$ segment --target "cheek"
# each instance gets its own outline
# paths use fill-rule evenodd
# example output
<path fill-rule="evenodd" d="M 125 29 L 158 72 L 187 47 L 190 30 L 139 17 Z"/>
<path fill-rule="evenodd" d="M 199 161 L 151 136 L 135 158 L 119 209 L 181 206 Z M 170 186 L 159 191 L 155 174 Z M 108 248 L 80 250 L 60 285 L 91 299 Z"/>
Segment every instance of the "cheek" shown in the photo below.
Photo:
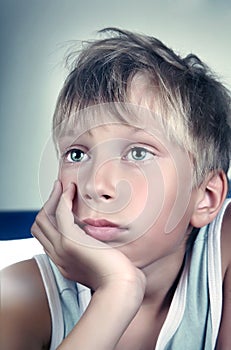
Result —
<path fill-rule="evenodd" d="M 149 192 L 149 185 L 147 176 L 142 172 L 140 170 L 136 171 L 135 171 L 129 176 L 124 177 L 125 180 L 128 185 L 130 190 L 127 194 L 127 198 L 124 198 L 124 202 L 128 203 L 127 204 L 125 208 L 123 210 L 123 215 L 127 217 L 131 221 L 135 220 L 137 218 L 141 215 L 148 200 Z"/>
<path fill-rule="evenodd" d="M 70 183 L 78 184 L 77 183 L 77 172 L 75 168 L 73 167 L 66 169 L 68 168 L 62 168 L 64 167 L 60 166 L 59 170 L 59 174 L 58 177 L 61 182 L 63 187 L 63 191 L 65 191 L 65 190 Z"/>
<path fill-rule="evenodd" d="M 126 220 L 127 224 L 131 224 L 133 227 L 137 227 L 137 232 L 140 232 L 140 225 L 143 225 L 142 232 L 144 228 L 144 222 L 149 228 L 150 224 L 150 219 L 152 223 L 158 215 L 163 203 L 164 194 L 164 186 L 162 173 L 160 168 L 157 163 L 153 162 L 148 165 L 136 165 L 132 168 L 124 169 L 122 176 L 123 181 L 126 181 L 127 187 L 129 187 L 129 191 L 125 196 L 125 191 L 123 194 L 124 197 L 123 202 L 127 204 L 120 212 Z"/>
<path fill-rule="evenodd" d="M 165 197 L 165 187 L 164 178 L 160 167 L 156 164 L 152 164 L 145 168 L 143 179 L 133 186 L 134 190 L 133 196 L 134 196 L 131 207 L 132 207 L 133 219 L 131 223 L 133 227 L 133 233 L 135 237 L 137 237 L 142 234 L 142 235 L 149 231 L 149 230 L 156 222 L 162 211 L 164 205 Z"/>
<path fill-rule="evenodd" d="M 130 207 L 132 214 L 132 221 L 130 222 L 132 227 L 134 238 L 137 238 L 153 230 L 166 235 L 173 231 L 176 226 L 178 225 L 185 213 L 185 204 L 187 208 L 187 201 L 188 195 L 179 183 L 182 179 L 178 172 L 174 162 L 170 161 L 167 159 L 161 159 L 160 161 L 154 162 L 145 168 L 143 173 L 145 176 L 136 183 L 132 180 L 134 189 L 132 202 Z"/>
<path fill-rule="evenodd" d="M 169 196 L 171 205 L 165 204 L 168 205 L 168 218 L 166 219 L 165 232 L 167 234 L 171 233 L 180 223 L 186 213 L 187 209 L 189 205 L 192 193 L 193 175 L 191 162 L 187 154 L 179 150 L 175 152 L 173 160 L 174 166 L 174 172 L 172 171 L 173 175 L 168 177 L 167 187 L 168 185 Z M 172 177 L 174 180 L 173 182 Z"/>

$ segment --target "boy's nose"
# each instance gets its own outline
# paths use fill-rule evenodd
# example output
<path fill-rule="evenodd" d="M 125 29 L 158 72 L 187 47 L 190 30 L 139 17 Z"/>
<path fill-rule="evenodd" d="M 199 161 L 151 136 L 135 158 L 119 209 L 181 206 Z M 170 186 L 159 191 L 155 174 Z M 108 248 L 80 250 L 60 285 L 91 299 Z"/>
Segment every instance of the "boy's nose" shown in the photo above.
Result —
<path fill-rule="evenodd" d="M 119 181 L 118 167 L 115 160 L 108 160 L 101 164 L 94 164 L 86 175 L 84 188 L 82 189 L 83 193 L 82 192 L 83 197 L 87 200 L 94 200 L 95 202 L 102 201 L 106 202 L 114 200 L 116 197 L 116 188 Z"/>

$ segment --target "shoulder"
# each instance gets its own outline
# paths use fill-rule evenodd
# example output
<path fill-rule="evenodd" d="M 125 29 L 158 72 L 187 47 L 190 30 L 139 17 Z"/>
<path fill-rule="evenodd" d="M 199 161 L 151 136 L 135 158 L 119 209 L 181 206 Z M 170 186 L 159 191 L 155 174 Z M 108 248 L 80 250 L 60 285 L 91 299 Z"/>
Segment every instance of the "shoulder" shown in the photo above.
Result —
<path fill-rule="evenodd" d="M 1 271 L 1 319 L 5 321 L 1 325 L 3 337 L 3 348 L 12 349 L 23 349 L 27 348 L 34 349 L 42 349 L 49 342 L 51 331 L 51 323 L 49 309 L 45 291 L 38 267 L 34 259 L 23 261 L 8 267 Z"/>
<path fill-rule="evenodd" d="M 231 204 L 230 202 L 225 212 L 222 224 L 221 235 L 221 247 L 222 261 L 223 283 L 223 298 L 222 315 L 219 333 L 218 340 L 217 349 L 220 350 L 227 349 L 231 348 L 230 328 L 231 318 L 231 274 L 231 214 Z"/>

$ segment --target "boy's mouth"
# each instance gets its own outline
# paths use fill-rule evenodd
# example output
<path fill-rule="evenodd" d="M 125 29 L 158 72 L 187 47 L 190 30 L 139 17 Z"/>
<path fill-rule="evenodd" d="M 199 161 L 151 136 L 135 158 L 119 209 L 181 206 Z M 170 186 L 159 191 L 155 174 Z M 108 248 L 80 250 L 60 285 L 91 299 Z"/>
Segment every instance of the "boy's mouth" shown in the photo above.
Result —
<path fill-rule="evenodd" d="M 87 234 L 96 239 L 102 241 L 107 242 L 115 240 L 121 234 L 124 229 L 120 227 L 116 224 L 104 219 L 92 219 L 91 218 L 83 220 L 83 229 L 86 233 Z"/>
<path fill-rule="evenodd" d="M 83 223 L 96 227 L 118 227 L 118 225 L 107 220 L 103 219 L 92 219 L 91 218 L 83 220 Z"/>

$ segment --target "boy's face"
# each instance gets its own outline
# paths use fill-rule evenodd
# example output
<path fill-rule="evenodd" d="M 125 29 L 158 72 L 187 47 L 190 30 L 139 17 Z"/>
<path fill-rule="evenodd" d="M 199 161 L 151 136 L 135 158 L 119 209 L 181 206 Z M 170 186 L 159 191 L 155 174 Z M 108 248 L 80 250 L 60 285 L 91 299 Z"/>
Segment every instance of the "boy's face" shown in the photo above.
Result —
<path fill-rule="evenodd" d="M 148 112 L 145 120 L 141 120 L 140 127 L 135 127 L 116 122 L 112 123 L 105 122 L 100 125 L 94 124 L 91 129 L 84 130 L 79 127 L 66 129 L 58 143 L 61 155 L 59 175 L 64 191 L 70 182 L 76 183 L 77 191 L 73 203 L 73 211 L 76 221 L 86 233 L 124 252 L 137 266 L 141 267 L 184 247 L 193 207 L 192 177 L 191 164 L 187 153 L 174 143 L 167 139 L 160 125 Z"/>

